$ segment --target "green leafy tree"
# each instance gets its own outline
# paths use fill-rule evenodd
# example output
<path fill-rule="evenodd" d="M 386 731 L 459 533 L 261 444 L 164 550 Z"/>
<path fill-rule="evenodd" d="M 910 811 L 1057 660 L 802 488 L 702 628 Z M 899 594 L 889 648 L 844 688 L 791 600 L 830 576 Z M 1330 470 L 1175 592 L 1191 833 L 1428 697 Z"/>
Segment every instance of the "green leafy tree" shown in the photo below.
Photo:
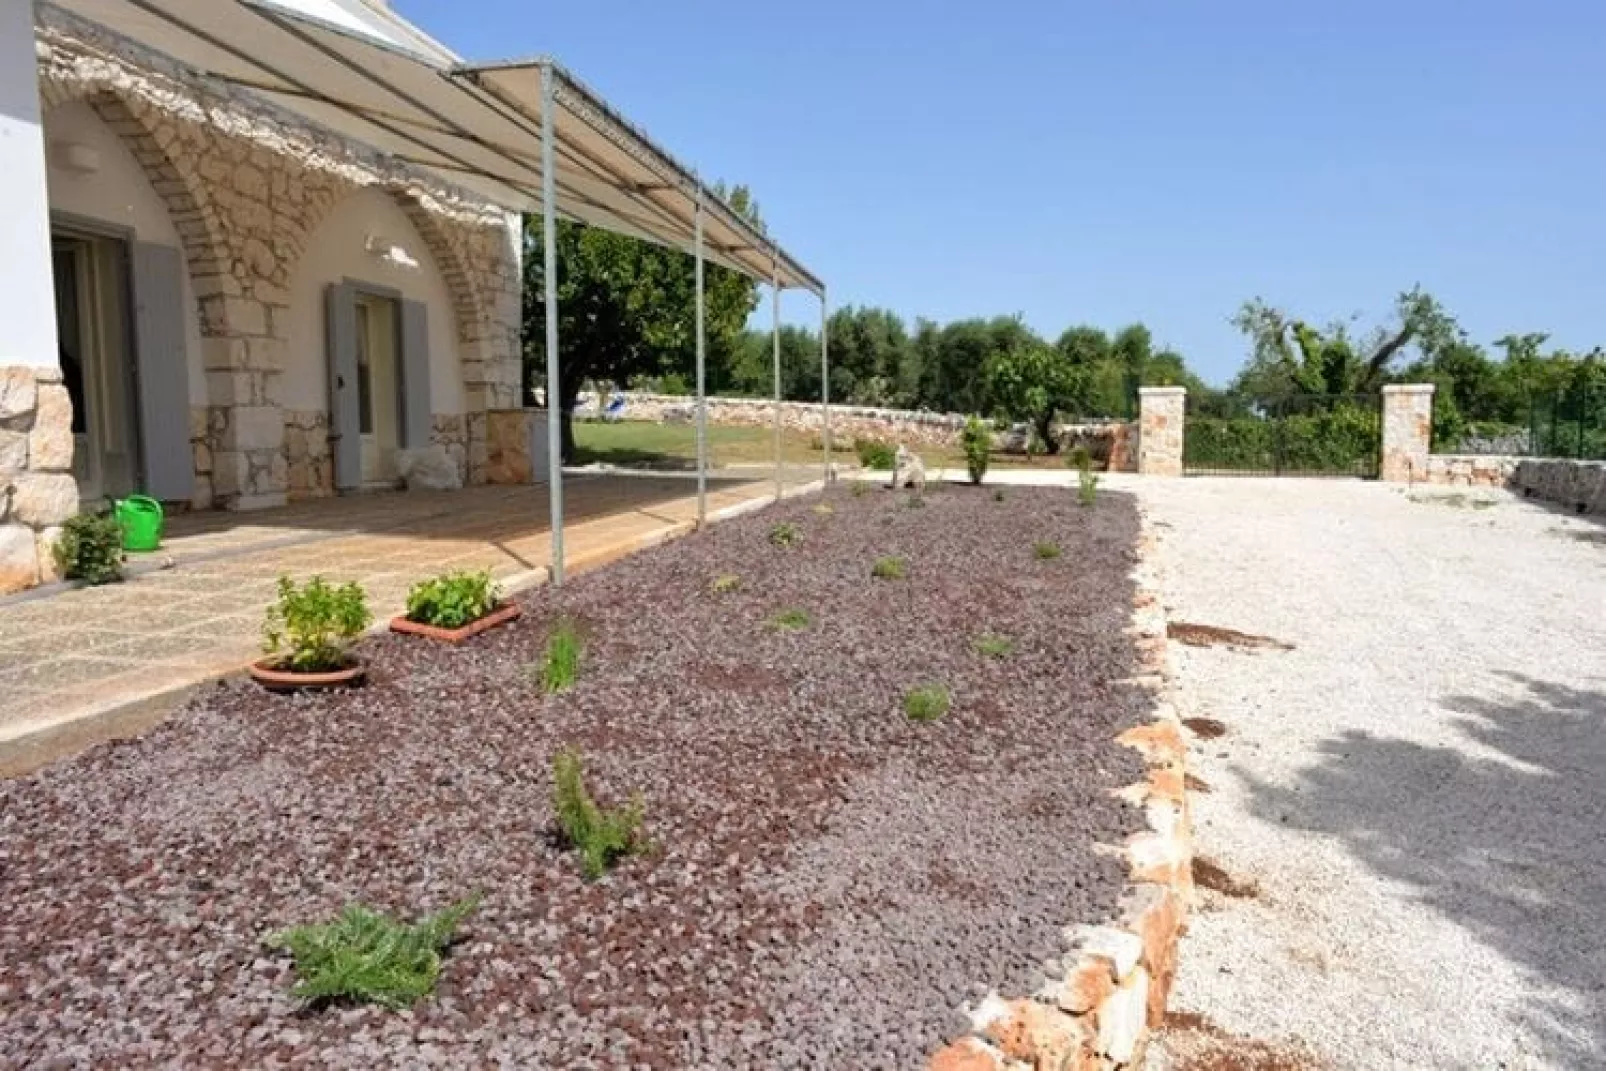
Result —
<path fill-rule="evenodd" d="M 1249 360 L 1234 382 L 1231 390 L 1256 405 L 1276 404 L 1298 394 L 1340 394 L 1376 392 L 1389 378 L 1391 363 L 1412 345 L 1427 357 L 1462 340 L 1460 328 L 1431 295 L 1417 287 L 1398 296 L 1392 322 L 1373 329 L 1363 340 L 1356 340 L 1348 323 L 1338 322 L 1319 329 L 1308 322 L 1291 317 L 1258 297 L 1245 303 L 1231 322 L 1250 340 Z"/>
<path fill-rule="evenodd" d="M 1060 445 L 1051 428 L 1059 411 L 1077 407 L 1087 381 L 1086 370 L 1072 363 L 1063 353 L 1027 332 L 1007 340 L 990 354 L 985 364 L 988 392 L 998 410 L 1012 419 L 1029 421 L 1049 453 L 1057 453 Z"/>
<path fill-rule="evenodd" d="M 559 355 L 560 373 L 556 391 L 547 391 L 559 408 L 564 460 L 573 459 L 572 413 L 578 393 L 589 380 L 623 384 L 642 376 L 681 375 L 690 383 L 695 367 L 695 261 L 686 253 L 570 221 L 559 221 L 557 237 Z M 757 305 L 757 285 L 742 274 L 708 263 L 705 270 L 706 331 L 709 368 L 730 366 L 744 323 Z M 525 380 L 529 386 L 545 385 L 545 287 L 542 222 L 538 216 L 525 217 L 524 328 Z M 724 196 L 731 208 L 763 230 L 758 211 L 746 188 L 738 186 Z"/>

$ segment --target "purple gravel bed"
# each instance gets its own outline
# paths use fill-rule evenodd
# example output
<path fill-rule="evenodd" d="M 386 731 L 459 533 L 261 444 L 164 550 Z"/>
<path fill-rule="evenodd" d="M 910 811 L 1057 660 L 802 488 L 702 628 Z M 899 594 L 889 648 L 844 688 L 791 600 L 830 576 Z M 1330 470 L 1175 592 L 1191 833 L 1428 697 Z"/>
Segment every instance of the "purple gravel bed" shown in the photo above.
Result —
<path fill-rule="evenodd" d="M 1132 501 L 1115 493 L 1082 510 L 1068 491 L 942 489 L 913 509 L 902 492 L 832 493 L 768 508 L 526 598 L 524 619 L 455 649 L 395 636 L 366 643 L 372 684 L 354 693 L 276 698 L 243 681 L 216 685 L 163 727 L 0 787 L 0 1067 L 134 1067 L 915 1068 L 963 1024 L 957 1009 L 990 989 L 1028 993 L 1062 950 L 1062 927 L 1112 915 L 1125 877 L 1120 862 L 1094 850 L 1139 828 L 1139 816 L 1110 796 L 1143 770 L 1112 738 L 1142 715 L 1140 696 L 1112 684 L 1136 664 L 1125 626 L 1138 521 Z M 478 890 L 485 896 L 447 960 L 436 995 L 403 1014 L 361 1006 L 299 1007 L 288 957 L 262 946 L 264 935 L 360 901 L 410 917 Z M 550 757 L 566 743 L 583 748 L 593 791 L 606 803 L 643 793 L 651 848 L 590 885 L 556 835 L 550 799 Z M 543 695 L 534 669 L 559 611 L 578 621 L 588 641 L 580 685 L 557 698 Z M 931 681 L 951 689 L 953 708 L 941 721 L 915 725 L 901 711 L 904 691 Z M 896 553 L 909 561 L 905 580 L 871 580 L 875 558 Z M 973 646 L 984 630 L 1013 639 L 1010 657 L 984 658 Z M 766 623 L 788 607 L 811 614 L 806 630 L 782 633 Z M 766 535 L 782 519 L 803 531 L 802 545 L 777 549 Z M 736 594 L 709 591 L 721 573 L 743 578 Z M 1058 541 L 1063 557 L 1038 561 L 1034 542 Z"/>

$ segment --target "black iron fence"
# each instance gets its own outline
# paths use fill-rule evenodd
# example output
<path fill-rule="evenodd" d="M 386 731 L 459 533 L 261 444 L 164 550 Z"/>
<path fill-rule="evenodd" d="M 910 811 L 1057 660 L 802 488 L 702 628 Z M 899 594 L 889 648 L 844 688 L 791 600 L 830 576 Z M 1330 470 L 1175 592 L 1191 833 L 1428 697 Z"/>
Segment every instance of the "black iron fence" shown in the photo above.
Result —
<path fill-rule="evenodd" d="M 1299 395 L 1268 404 L 1253 404 L 1239 400 L 1214 399 L 1207 405 L 1190 406 L 1184 434 L 1184 472 L 1188 475 L 1338 476 L 1371 478 L 1377 476 L 1381 446 L 1381 412 L 1379 396 L 1370 394 Z"/>
<path fill-rule="evenodd" d="M 1606 384 L 1584 384 L 1570 389 L 1536 393 L 1530 397 L 1526 411 L 1513 421 L 1476 420 L 1467 422 L 1435 436 L 1434 450 L 1441 453 L 1606 460 Z"/>

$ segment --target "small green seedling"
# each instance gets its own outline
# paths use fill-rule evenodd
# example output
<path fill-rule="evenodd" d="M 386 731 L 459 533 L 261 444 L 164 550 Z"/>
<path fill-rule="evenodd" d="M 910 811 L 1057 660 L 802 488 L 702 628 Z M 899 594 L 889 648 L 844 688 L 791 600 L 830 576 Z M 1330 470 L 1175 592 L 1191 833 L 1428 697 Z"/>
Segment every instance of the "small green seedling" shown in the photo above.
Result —
<path fill-rule="evenodd" d="M 569 748 L 555 756 L 553 762 L 554 793 L 553 801 L 560 829 L 568 843 L 580 854 L 583 874 L 588 881 L 597 880 L 621 857 L 639 852 L 645 848 L 639 834 L 644 815 L 644 803 L 638 793 L 627 806 L 605 811 L 596 803 L 585 786 L 582 756 L 578 749 Z"/>
<path fill-rule="evenodd" d="M 737 574 L 723 574 L 714 578 L 709 587 L 714 594 L 730 594 L 740 591 L 742 586 L 742 580 Z"/>
<path fill-rule="evenodd" d="M 363 905 L 348 905 L 332 923 L 299 926 L 267 937 L 266 945 L 291 952 L 298 980 L 293 992 L 296 997 L 314 1003 L 340 999 L 377 1004 L 394 1009 L 404 1009 L 433 992 L 441 967 L 442 955 L 452 942 L 458 925 L 480 905 L 478 893 L 408 926 Z"/>
<path fill-rule="evenodd" d="M 856 498 L 862 497 L 868 493 L 870 489 L 868 483 L 862 480 L 854 480 L 851 484 L 850 489 L 852 496 Z"/>
<path fill-rule="evenodd" d="M 986 632 L 977 637 L 974 643 L 975 649 L 981 654 L 990 658 L 1002 658 L 1007 657 L 1015 651 L 1015 642 L 1008 637 L 1001 634 Z"/>
<path fill-rule="evenodd" d="M 904 579 L 907 574 L 907 560 L 900 556 L 885 556 L 877 559 L 872 568 L 872 576 L 877 579 L 898 580 Z"/>
<path fill-rule="evenodd" d="M 917 491 L 910 494 L 905 504 L 908 509 L 918 509 L 923 508 L 927 505 L 923 493 Z"/>
<path fill-rule="evenodd" d="M 994 501 L 1000 503 L 1006 501 L 1006 493 L 1004 489 L 1000 487 L 995 489 L 992 496 Z"/>
<path fill-rule="evenodd" d="M 801 543 L 803 538 L 801 530 L 793 522 L 782 522 L 773 526 L 768 533 L 768 541 L 777 547 L 788 548 Z"/>
<path fill-rule="evenodd" d="M 562 619 L 554 627 L 548 638 L 541 674 L 542 686 L 549 693 L 557 693 L 569 689 L 576 683 L 583 654 L 583 641 L 573 621 Z"/>
<path fill-rule="evenodd" d="M 905 694 L 903 705 L 906 716 L 912 721 L 923 723 L 933 722 L 943 717 L 950 710 L 950 696 L 947 688 L 943 685 L 934 683 L 920 686 L 912 689 Z"/>
<path fill-rule="evenodd" d="M 789 608 L 778 613 L 769 620 L 770 627 L 776 631 L 789 632 L 800 631 L 808 628 L 811 623 L 811 617 L 806 611 L 799 608 Z"/>
<path fill-rule="evenodd" d="M 1051 560 L 1058 559 L 1061 555 L 1061 548 L 1057 543 L 1049 541 L 1035 542 L 1033 548 L 1035 557 L 1040 560 Z"/>

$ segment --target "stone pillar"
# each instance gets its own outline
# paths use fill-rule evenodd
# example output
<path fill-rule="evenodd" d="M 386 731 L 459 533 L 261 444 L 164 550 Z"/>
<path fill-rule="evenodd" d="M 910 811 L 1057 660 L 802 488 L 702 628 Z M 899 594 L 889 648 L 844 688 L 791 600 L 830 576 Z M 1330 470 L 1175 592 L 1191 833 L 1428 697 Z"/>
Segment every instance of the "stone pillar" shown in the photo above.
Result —
<path fill-rule="evenodd" d="M 78 492 L 72 469 L 71 403 L 60 372 L 50 245 L 46 157 L 37 79 L 33 3 L 0 2 L 0 158 L 6 162 L 0 174 L 0 314 L 0 478 L 0 595 L 56 578 L 51 551 L 61 525 L 78 510 Z"/>
<path fill-rule="evenodd" d="M 546 410 L 530 409 L 490 410 L 485 414 L 486 422 L 487 455 L 484 470 L 485 482 L 492 484 L 543 484 L 548 482 L 547 415 Z"/>
<path fill-rule="evenodd" d="M 1186 389 L 1180 386 L 1139 388 L 1140 410 L 1138 456 L 1138 471 L 1141 475 L 1182 476 Z"/>
<path fill-rule="evenodd" d="M 1406 482 L 1427 477 L 1431 447 L 1432 403 L 1435 387 L 1431 384 L 1395 385 L 1382 387 L 1382 439 L 1381 480 L 1388 482 Z"/>

